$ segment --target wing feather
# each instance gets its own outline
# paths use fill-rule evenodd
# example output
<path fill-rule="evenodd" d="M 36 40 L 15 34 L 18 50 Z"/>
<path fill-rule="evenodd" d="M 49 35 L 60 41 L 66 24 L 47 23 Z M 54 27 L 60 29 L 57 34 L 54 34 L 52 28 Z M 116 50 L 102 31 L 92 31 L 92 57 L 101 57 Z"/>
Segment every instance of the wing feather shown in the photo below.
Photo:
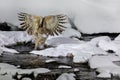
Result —
<path fill-rule="evenodd" d="M 66 22 L 66 15 L 52 15 L 44 17 L 43 28 L 45 28 L 47 31 L 46 30 L 47 34 L 53 35 L 52 36 L 61 34 L 64 30 L 66 27 L 64 25 Z"/>
<path fill-rule="evenodd" d="M 35 33 L 36 30 L 38 30 L 40 24 L 40 20 L 42 20 L 42 17 L 38 16 L 31 15 L 26 13 L 25 13 L 22 12 L 18 14 L 18 17 L 21 22 L 21 24 L 20 24 L 23 29 L 27 31 L 27 33 L 31 35 Z"/>

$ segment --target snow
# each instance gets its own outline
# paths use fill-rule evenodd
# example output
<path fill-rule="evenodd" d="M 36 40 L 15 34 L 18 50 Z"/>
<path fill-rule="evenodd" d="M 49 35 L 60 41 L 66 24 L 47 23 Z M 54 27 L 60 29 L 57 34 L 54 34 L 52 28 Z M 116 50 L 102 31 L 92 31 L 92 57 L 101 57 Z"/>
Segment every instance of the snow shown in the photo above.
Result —
<path fill-rule="evenodd" d="M 8 32 L 4 31 L 0 31 L 0 46 L 8 45 L 15 44 L 18 42 L 27 42 L 32 40 L 33 39 L 32 36 L 28 35 L 26 32 L 22 31 L 10 31 Z"/>
<path fill-rule="evenodd" d="M 116 42 L 110 41 L 101 40 L 100 42 L 99 40 L 98 46 L 104 50 L 106 51 L 111 50 L 115 52 L 120 49 L 120 45 L 115 43 Z"/>
<path fill-rule="evenodd" d="M 97 77 L 105 77 L 110 78 L 111 76 L 111 74 L 115 74 L 120 75 L 120 66 L 119 66 L 112 62 L 116 61 L 120 61 L 120 44 L 119 35 L 115 40 L 111 40 L 108 36 L 103 36 L 94 38 L 90 41 L 84 42 L 86 41 L 81 41 L 76 38 L 70 37 L 72 36 L 65 36 L 62 34 L 63 35 L 52 37 L 51 36 L 47 39 L 46 43 L 51 46 L 55 46 L 53 47 L 47 48 L 43 50 L 34 50 L 29 53 L 31 53 L 46 56 L 58 57 L 61 56 L 68 56 L 69 54 L 73 55 L 73 62 L 76 63 L 83 63 L 88 61 L 91 68 L 96 69 L 100 74 L 97 75 Z M 19 52 L 13 49 L 11 49 L 4 47 L 4 45 L 8 45 L 15 44 L 18 42 L 24 42 L 33 41 L 33 40 L 32 36 L 29 36 L 26 32 L 22 31 L 9 31 L 11 32 L 0 31 L 0 54 L 4 53 L 5 52 L 15 53 L 19 53 Z M 33 72 L 36 74 L 41 73 L 48 72 L 51 70 L 43 68 L 29 69 L 19 69 L 16 67 L 15 66 L 3 63 L 0 63 L 0 69 L 1 67 L 0 74 L 0 80 L 3 80 L 5 76 L 6 77 L 8 77 L 4 79 L 10 78 L 12 80 L 12 78 L 11 76 L 15 74 L 17 72 L 20 74 L 25 73 L 29 73 Z M 56 80 L 62 80 L 64 79 L 69 80 L 67 77 L 72 79 L 73 80 L 75 79 L 73 75 L 72 77 L 71 74 L 66 73 L 62 75 Z M 71 66 L 61 65 L 57 67 L 60 68 L 71 68 Z M 107 52 L 105 52 L 109 50 L 112 50 L 116 53 L 110 54 Z M 46 60 L 47 63 L 55 61 L 56 60 L 50 59 Z M 7 71 L 7 75 L 2 75 L 6 73 Z M 75 69 L 76 71 L 80 69 Z M 65 34 L 67 35 L 67 33 Z"/>
<path fill-rule="evenodd" d="M 12 77 L 12 76 L 16 74 L 16 72 L 20 75 L 26 73 L 24 74 L 29 74 L 33 72 L 34 72 L 35 75 L 39 73 L 45 73 L 50 72 L 50 70 L 45 68 L 41 68 L 29 69 L 16 69 L 18 68 L 14 66 L 6 63 L 0 63 L 0 80 L 13 80 Z M 5 75 L 4 76 L 4 74 L 5 74 Z"/>
<path fill-rule="evenodd" d="M 3 54 L 3 50 L 5 52 L 15 53 L 19 53 L 19 52 L 13 49 L 11 49 L 4 47 L 0 47 L 0 48 Z"/>
<path fill-rule="evenodd" d="M 61 65 L 59 66 L 57 67 L 59 68 L 73 68 L 71 66 Z"/>
<path fill-rule="evenodd" d="M 55 57 L 62 56 L 68 56 L 66 55 L 70 53 L 73 54 L 74 58 L 73 59 L 74 62 L 84 62 L 88 61 L 88 60 L 92 55 L 99 54 L 108 54 L 106 52 L 101 49 L 94 46 L 90 45 L 86 43 L 82 43 L 78 44 L 61 44 L 54 48 L 48 48 L 44 50 L 39 50 L 41 51 L 37 50 L 31 51 L 30 53 L 41 55 L 46 56 L 51 56 Z"/>
<path fill-rule="evenodd" d="M 74 79 L 75 75 L 76 74 L 70 73 L 63 73 L 63 74 L 59 76 L 56 80 L 75 80 L 75 77 Z"/>
<path fill-rule="evenodd" d="M 18 53 L 16 50 L 12 49 L 11 49 L 4 47 L 5 45 L 9 45 L 16 44 L 18 42 L 27 42 L 32 41 L 33 43 L 34 40 L 32 36 L 27 34 L 27 32 L 23 31 L 0 31 L 0 46 L 1 46 L 3 47 L 0 47 L 1 49 L 2 50 L 8 52 L 14 53 Z M 80 43 L 80 41 L 76 39 L 72 39 L 68 37 L 74 37 L 72 36 L 76 37 L 80 37 L 80 33 L 78 31 L 71 29 L 73 28 L 67 28 L 70 30 L 66 30 L 68 31 L 58 36 L 51 37 L 51 36 L 47 39 L 46 44 L 54 46 L 56 46 L 60 44 L 64 44 L 65 42 L 65 44 L 70 43 Z M 71 34 L 67 34 L 71 32 L 71 31 L 73 31 L 73 33 Z M 61 38 L 61 42 L 60 40 Z M 2 51 L 1 52 L 2 54 Z"/>
<path fill-rule="evenodd" d="M 77 1 L 62 0 L 58 1 L 54 0 L 48 0 L 50 1 L 44 0 L 45 1 L 39 0 L 32 1 L 26 0 L 23 1 L 19 0 L 1 0 L 0 6 L 0 10 L 1 14 L 0 15 L 0 21 L 6 21 L 12 23 L 16 25 L 19 25 L 19 22 L 17 17 L 17 13 L 23 11 L 23 12 L 27 12 L 33 14 L 44 16 L 54 14 L 67 14 L 73 21 L 77 28 L 81 31 L 88 33 L 92 33 L 97 32 L 95 33 L 102 32 L 120 32 L 119 24 L 120 18 L 120 1 L 118 0 L 75 0 Z M 65 3 L 70 3 L 68 4 L 63 4 Z"/>
<path fill-rule="evenodd" d="M 94 56 L 90 58 L 89 63 L 91 68 L 96 69 L 97 69 L 97 70 L 100 74 L 97 75 L 97 77 L 101 77 L 110 78 L 111 76 L 111 74 L 115 74 L 115 73 L 119 75 L 120 75 L 120 71 L 119 73 L 120 69 L 120 66 L 119 66 L 112 62 L 115 61 L 120 61 L 120 57 L 119 56 L 111 55 L 105 55 L 103 56 Z"/>
<path fill-rule="evenodd" d="M 20 53 L 19 52 L 13 49 L 7 48 L 3 46 L 8 45 L 16 44 L 18 42 L 25 42 L 32 41 L 33 40 L 32 36 L 28 35 L 26 32 L 22 31 L 7 31 L 9 32 L 5 31 L 0 31 L 0 44 L 1 48 L 0 46 L 1 52 L 2 54 L 4 50 L 4 52 L 16 53 Z"/>
<path fill-rule="evenodd" d="M 45 61 L 47 63 L 53 62 L 57 61 L 53 59 L 49 59 Z"/>
<path fill-rule="evenodd" d="M 90 40 L 92 41 L 88 42 L 92 45 L 93 45 L 97 46 L 100 40 L 111 41 L 110 37 L 106 36 L 99 36 L 101 37 L 96 37 Z"/>
<path fill-rule="evenodd" d="M 120 33 L 114 40 L 116 41 L 120 41 Z"/>
<path fill-rule="evenodd" d="M 64 32 L 61 34 L 65 37 L 75 37 L 80 38 L 81 36 L 80 32 L 74 29 L 70 28 L 66 28 Z"/>
<path fill-rule="evenodd" d="M 83 42 L 81 41 L 80 40 L 67 37 L 54 37 L 56 38 L 48 39 L 47 38 L 46 44 L 48 45 L 57 46 L 61 44 L 73 44 L 71 43 L 75 44 L 78 44 Z"/>

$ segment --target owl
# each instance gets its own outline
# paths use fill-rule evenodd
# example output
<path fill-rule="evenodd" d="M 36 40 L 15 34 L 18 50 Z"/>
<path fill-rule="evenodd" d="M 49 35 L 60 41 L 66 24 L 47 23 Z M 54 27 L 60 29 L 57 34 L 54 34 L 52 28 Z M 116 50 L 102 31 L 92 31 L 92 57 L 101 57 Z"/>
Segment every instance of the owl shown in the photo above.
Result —
<path fill-rule="evenodd" d="M 35 45 L 34 49 L 37 49 L 39 45 L 44 46 L 45 46 L 45 42 L 48 36 L 50 35 L 52 36 L 61 34 L 65 29 L 66 27 L 65 28 L 64 24 L 67 23 L 67 19 L 66 15 L 61 14 L 59 15 L 51 15 L 43 17 L 30 14 L 21 12 L 19 14 L 18 12 L 18 17 L 21 22 L 20 24 L 22 29 L 24 29 L 29 35 L 33 35 L 35 43 Z"/>

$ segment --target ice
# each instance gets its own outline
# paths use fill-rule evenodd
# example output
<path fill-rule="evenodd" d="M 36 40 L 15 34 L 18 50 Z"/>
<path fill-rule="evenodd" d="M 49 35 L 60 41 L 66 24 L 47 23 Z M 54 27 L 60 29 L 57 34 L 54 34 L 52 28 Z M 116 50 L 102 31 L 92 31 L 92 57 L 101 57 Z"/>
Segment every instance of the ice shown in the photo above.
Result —
<path fill-rule="evenodd" d="M 75 75 L 76 74 L 70 73 L 63 73 L 63 74 L 59 76 L 56 80 L 75 80 L 75 77 L 74 79 Z"/>

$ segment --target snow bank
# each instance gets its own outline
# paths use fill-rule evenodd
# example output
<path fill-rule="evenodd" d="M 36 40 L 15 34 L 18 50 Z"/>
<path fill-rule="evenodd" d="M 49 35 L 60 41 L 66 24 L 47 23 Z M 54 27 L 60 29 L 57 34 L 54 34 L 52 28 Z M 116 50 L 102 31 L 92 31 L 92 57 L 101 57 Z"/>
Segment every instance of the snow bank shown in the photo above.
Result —
<path fill-rule="evenodd" d="M 63 73 L 63 74 L 59 76 L 56 80 L 75 80 L 75 77 L 74 79 L 75 75 L 76 74 L 70 73 Z"/>
<path fill-rule="evenodd" d="M 120 1 L 118 0 L 78 0 L 74 1 L 66 0 L 62 0 L 58 1 L 54 0 L 43 0 L 45 1 L 39 0 L 33 0 L 35 1 L 29 0 L 23 0 L 25 1 L 19 0 L 1 0 L 0 7 L 0 13 L 1 11 L 0 17 L 0 21 L 6 21 L 14 24 L 19 25 L 19 22 L 17 17 L 17 13 L 23 11 L 23 12 L 27 12 L 33 14 L 44 16 L 54 14 L 62 14 L 60 13 L 67 14 L 71 19 L 72 17 L 73 21 L 79 30 L 80 30 L 87 33 L 100 32 L 120 32 L 119 24 L 120 18 L 120 13 L 119 15 L 120 9 Z M 64 3 L 68 3 L 69 4 L 64 4 Z"/>
<path fill-rule="evenodd" d="M 115 74 L 115 73 L 119 75 L 120 75 L 120 66 L 117 65 L 112 62 L 115 61 L 119 61 L 120 59 L 120 57 L 119 56 L 111 55 L 108 55 L 104 56 L 95 56 L 91 57 L 89 61 L 90 67 L 94 69 L 95 67 L 100 74 L 97 75 L 97 77 L 105 77 L 110 78 L 111 76 L 111 74 Z"/>
<path fill-rule="evenodd" d="M 14 66 L 9 64 L 4 63 L 0 63 L 0 80 L 13 80 L 12 77 L 12 76 L 16 74 L 16 71 L 19 75 L 24 74 L 29 74 L 33 72 L 34 72 L 35 75 L 41 73 L 45 73 L 50 72 L 50 70 L 45 68 L 41 68 L 31 69 L 16 69 L 18 68 Z M 5 74 L 5 75 L 4 76 L 4 74 Z"/>

